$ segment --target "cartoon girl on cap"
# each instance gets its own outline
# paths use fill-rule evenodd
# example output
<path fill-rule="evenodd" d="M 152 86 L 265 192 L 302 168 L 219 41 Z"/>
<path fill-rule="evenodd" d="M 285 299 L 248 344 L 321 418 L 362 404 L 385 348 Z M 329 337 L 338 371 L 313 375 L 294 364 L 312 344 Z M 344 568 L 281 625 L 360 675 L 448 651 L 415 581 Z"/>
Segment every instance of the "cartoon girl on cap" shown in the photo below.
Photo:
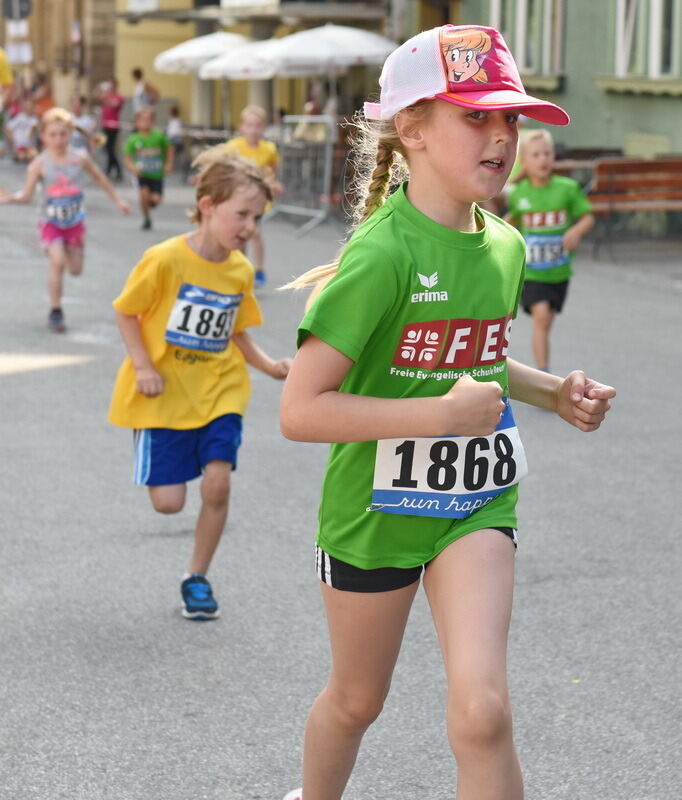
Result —
<path fill-rule="evenodd" d="M 484 31 L 479 29 L 457 30 L 450 31 L 446 28 L 441 33 L 441 47 L 445 60 L 449 82 L 460 83 L 470 79 L 481 84 L 488 82 L 488 74 L 481 66 L 478 56 L 488 52 L 492 46 L 491 37 Z"/>

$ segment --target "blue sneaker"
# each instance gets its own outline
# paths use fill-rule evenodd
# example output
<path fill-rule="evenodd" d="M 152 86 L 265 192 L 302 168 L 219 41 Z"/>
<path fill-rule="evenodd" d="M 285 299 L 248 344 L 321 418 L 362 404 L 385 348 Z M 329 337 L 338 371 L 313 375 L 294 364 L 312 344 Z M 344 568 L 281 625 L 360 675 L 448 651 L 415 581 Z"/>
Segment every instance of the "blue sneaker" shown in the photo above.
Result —
<path fill-rule="evenodd" d="M 212 589 L 208 580 L 202 574 L 192 574 L 181 583 L 181 591 L 183 602 L 182 614 L 186 618 L 196 620 L 207 620 L 219 618 L 220 614 L 217 603 L 212 593 Z"/>
<path fill-rule="evenodd" d="M 254 288 L 259 289 L 265 287 L 266 283 L 266 277 L 265 273 L 263 269 L 256 269 L 255 273 L 254 284 Z"/>

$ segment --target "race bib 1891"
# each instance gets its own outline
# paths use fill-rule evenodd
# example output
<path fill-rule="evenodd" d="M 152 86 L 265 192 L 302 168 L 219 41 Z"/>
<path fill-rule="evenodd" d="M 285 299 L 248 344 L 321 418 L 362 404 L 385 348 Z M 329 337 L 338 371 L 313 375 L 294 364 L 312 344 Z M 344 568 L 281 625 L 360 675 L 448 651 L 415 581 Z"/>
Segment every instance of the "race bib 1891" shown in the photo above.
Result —
<path fill-rule="evenodd" d="M 378 440 L 377 445 L 371 510 L 395 514 L 454 518 L 465 518 L 489 503 L 504 491 L 519 482 L 528 472 L 526 457 L 514 419 L 509 401 L 505 398 L 506 408 L 494 433 L 488 436 L 399 439 Z"/>
<path fill-rule="evenodd" d="M 181 286 L 168 320 L 165 338 L 168 343 L 190 349 L 219 352 L 226 348 L 234 326 L 243 294 L 222 294 L 184 282 Z"/>
<path fill-rule="evenodd" d="M 527 258 L 527 266 L 537 270 L 549 269 L 567 264 L 569 260 L 569 256 L 563 245 L 563 234 L 554 234 L 534 235 L 528 234 L 526 238 Z"/>

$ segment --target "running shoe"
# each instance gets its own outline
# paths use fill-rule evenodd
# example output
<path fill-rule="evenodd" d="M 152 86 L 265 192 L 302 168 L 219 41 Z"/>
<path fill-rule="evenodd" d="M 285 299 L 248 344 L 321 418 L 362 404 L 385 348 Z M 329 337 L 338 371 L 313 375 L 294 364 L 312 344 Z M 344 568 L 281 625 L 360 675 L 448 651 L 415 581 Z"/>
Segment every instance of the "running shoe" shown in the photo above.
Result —
<path fill-rule="evenodd" d="M 146 217 L 143 222 L 142 226 L 141 227 L 142 230 L 149 230 L 153 227 L 152 226 L 151 218 L 147 217 Z"/>
<path fill-rule="evenodd" d="M 266 283 L 266 276 L 264 270 L 258 268 L 255 272 L 254 287 L 258 289 L 265 287 Z"/>
<path fill-rule="evenodd" d="M 302 800 L 302 790 L 303 789 L 299 788 L 288 793 L 282 800 Z"/>
<path fill-rule="evenodd" d="M 183 602 L 182 614 L 186 618 L 196 620 L 207 620 L 219 618 L 220 614 L 217 602 L 213 596 L 210 582 L 201 574 L 192 574 L 181 583 L 181 591 Z"/>
<path fill-rule="evenodd" d="M 52 309 L 48 316 L 48 326 L 52 331 L 60 333 L 64 332 L 66 329 L 63 311 L 60 309 Z"/>

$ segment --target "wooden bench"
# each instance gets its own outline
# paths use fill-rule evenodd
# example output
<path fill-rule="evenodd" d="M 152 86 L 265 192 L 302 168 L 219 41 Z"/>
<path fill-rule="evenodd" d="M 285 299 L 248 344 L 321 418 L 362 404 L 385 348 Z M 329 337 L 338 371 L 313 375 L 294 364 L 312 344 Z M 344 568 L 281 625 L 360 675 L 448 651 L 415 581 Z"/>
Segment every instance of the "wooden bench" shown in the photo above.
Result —
<path fill-rule="evenodd" d="M 661 157 L 650 160 L 626 158 L 606 158 L 595 161 L 592 181 L 588 191 L 593 212 L 600 222 L 600 231 L 595 240 L 595 255 L 604 239 L 610 243 L 614 215 L 646 211 L 664 212 L 673 211 L 682 211 L 682 157 Z"/>

